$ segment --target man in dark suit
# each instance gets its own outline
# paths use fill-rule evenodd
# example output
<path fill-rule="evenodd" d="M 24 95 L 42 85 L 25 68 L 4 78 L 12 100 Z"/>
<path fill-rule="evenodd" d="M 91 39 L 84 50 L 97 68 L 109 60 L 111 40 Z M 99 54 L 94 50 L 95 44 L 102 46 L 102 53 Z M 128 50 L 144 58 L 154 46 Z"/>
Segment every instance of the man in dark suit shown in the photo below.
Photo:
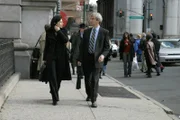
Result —
<path fill-rule="evenodd" d="M 83 67 L 85 78 L 85 84 L 86 92 L 87 96 L 86 101 L 90 101 L 90 99 L 92 103 L 92 107 L 96 108 L 97 106 L 97 102 L 96 102 L 99 84 L 99 75 L 101 68 L 102 68 L 104 59 L 107 55 L 109 51 L 110 46 L 109 45 L 109 31 L 99 26 L 102 21 L 102 17 L 100 13 L 95 12 L 90 15 L 90 19 L 89 21 L 92 28 L 87 29 L 84 31 L 82 45 L 81 43 L 81 48 L 79 58 L 78 65 L 81 65 L 81 62 Z"/>

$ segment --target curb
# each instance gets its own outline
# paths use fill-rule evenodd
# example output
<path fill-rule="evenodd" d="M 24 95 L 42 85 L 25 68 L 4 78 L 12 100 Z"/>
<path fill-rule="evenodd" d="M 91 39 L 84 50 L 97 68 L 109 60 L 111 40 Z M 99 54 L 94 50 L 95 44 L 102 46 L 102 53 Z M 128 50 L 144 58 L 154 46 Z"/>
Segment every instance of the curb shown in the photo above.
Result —
<path fill-rule="evenodd" d="M 20 73 L 14 73 L 4 84 L 0 89 L 0 110 L 1 108 L 9 95 L 18 82 L 20 78 Z"/>
<path fill-rule="evenodd" d="M 139 91 L 138 91 L 132 87 L 131 86 L 127 86 L 116 79 L 112 77 L 111 76 L 106 74 L 107 77 L 112 80 L 119 84 L 123 87 L 129 91 L 134 93 L 138 95 L 136 96 L 140 96 L 145 99 L 150 101 L 154 104 L 158 106 L 163 109 L 166 113 L 166 114 L 175 116 L 173 118 L 173 120 L 179 119 L 174 115 L 174 114 L 173 110 L 172 110 L 164 105 L 158 102 L 152 98 L 148 96 L 147 96 L 141 92 Z"/>

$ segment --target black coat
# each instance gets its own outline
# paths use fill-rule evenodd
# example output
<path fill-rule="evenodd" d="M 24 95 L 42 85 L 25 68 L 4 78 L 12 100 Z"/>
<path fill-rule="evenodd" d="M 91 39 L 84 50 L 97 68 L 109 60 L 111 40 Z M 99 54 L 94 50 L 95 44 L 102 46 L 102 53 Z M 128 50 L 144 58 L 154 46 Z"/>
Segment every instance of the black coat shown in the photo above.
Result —
<path fill-rule="evenodd" d="M 53 60 L 57 60 L 58 61 L 58 65 L 55 67 L 58 67 L 60 71 L 56 71 L 57 75 L 58 73 L 60 77 L 58 78 L 61 80 L 71 80 L 71 74 L 69 64 L 68 58 L 68 54 L 66 46 L 67 41 L 68 43 L 68 38 L 66 32 L 62 30 L 60 30 L 57 32 L 51 29 L 49 29 L 46 34 L 46 41 L 44 53 L 44 59 L 46 62 L 47 66 L 51 64 Z M 52 76 L 47 76 L 47 79 L 49 80 L 52 78 L 48 78 Z"/>
<path fill-rule="evenodd" d="M 79 31 L 78 33 L 74 33 L 71 38 L 70 41 L 72 45 L 71 54 L 71 58 L 70 56 L 71 64 L 72 62 L 75 66 L 76 65 L 78 57 L 79 57 L 80 50 L 80 46 L 82 39 Z"/>
<path fill-rule="evenodd" d="M 103 63 L 104 62 L 100 63 L 98 61 L 100 55 L 104 55 L 106 57 L 108 55 L 110 47 L 109 42 L 109 31 L 101 27 L 100 26 L 99 31 L 96 42 L 94 57 L 94 61 L 95 65 L 93 65 L 97 68 L 102 68 L 103 64 Z M 83 66 L 83 70 L 85 71 L 89 69 L 89 63 L 87 63 L 88 56 L 89 52 L 88 54 L 89 44 L 90 36 L 92 28 L 88 28 L 90 29 L 85 30 L 83 35 L 83 39 L 81 43 L 80 54 L 79 60 L 81 61 Z"/>
<path fill-rule="evenodd" d="M 125 47 L 125 42 L 124 41 L 126 40 L 122 39 L 120 43 L 120 49 L 119 47 L 120 55 L 120 59 L 123 59 L 123 54 Z M 135 56 L 134 46 L 132 41 L 130 40 L 131 43 L 130 56 L 131 61 L 133 61 L 133 59 Z"/>

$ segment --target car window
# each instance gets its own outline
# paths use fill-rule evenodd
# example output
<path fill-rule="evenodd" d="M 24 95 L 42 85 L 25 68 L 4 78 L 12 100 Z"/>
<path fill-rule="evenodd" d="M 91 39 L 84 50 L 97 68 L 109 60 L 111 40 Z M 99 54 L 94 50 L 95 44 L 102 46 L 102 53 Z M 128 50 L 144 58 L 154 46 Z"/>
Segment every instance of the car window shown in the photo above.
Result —
<path fill-rule="evenodd" d="M 161 41 L 161 47 L 164 48 L 180 48 L 180 42 L 176 41 Z"/>

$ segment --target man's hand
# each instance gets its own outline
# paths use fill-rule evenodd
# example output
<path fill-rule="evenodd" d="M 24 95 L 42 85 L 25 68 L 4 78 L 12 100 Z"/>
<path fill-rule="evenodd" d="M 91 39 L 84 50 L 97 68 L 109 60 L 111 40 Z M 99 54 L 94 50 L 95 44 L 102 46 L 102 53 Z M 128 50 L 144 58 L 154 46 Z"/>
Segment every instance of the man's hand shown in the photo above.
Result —
<path fill-rule="evenodd" d="M 104 61 L 104 55 L 100 55 L 99 60 L 98 58 L 99 63 L 100 63 Z"/>
<path fill-rule="evenodd" d="M 79 60 L 77 63 L 78 66 L 81 66 L 81 62 Z"/>

